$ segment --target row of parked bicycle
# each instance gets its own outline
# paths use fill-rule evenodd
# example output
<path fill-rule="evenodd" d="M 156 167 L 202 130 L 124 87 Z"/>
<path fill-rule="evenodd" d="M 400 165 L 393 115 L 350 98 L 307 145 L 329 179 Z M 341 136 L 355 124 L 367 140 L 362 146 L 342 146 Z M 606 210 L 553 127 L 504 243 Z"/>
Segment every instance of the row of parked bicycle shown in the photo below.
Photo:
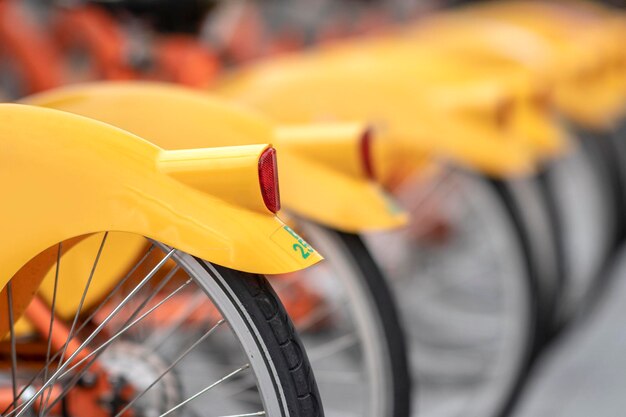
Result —
<path fill-rule="evenodd" d="M 0 104 L 0 178 L 4 187 L 0 214 L 0 415 L 153 417 L 176 416 L 241 416 L 502 417 L 511 413 L 531 367 L 549 343 L 600 298 L 604 270 L 626 230 L 626 14 L 588 2 L 509 1 L 484 3 L 441 11 L 402 25 L 377 25 L 365 36 L 360 24 L 357 36 L 325 36 L 314 48 L 276 35 L 264 50 L 243 34 L 210 49 L 200 34 L 161 33 L 144 22 L 196 16 L 197 2 L 125 1 L 48 2 L 0 0 L 0 92 L 16 104 Z M 228 13 L 217 14 L 218 1 L 206 21 L 251 29 L 250 2 L 228 2 Z M 76 80 L 95 82 L 61 86 Z"/>

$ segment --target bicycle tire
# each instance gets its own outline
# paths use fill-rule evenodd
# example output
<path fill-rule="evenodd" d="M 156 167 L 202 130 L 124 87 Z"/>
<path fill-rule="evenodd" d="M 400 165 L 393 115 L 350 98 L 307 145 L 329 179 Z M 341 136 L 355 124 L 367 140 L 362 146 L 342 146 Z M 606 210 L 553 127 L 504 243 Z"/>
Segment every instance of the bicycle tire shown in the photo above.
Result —
<path fill-rule="evenodd" d="M 370 393 L 363 401 L 370 401 L 365 410 L 372 417 L 405 417 L 410 415 L 412 387 L 409 371 L 405 336 L 392 292 L 387 281 L 359 235 L 343 232 L 299 219 L 298 228 L 314 246 L 324 253 L 327 265 L 335 265 L 343 274 L 337 274 L 334 279 L 343 286 L 344 292 L 348 293 L 346 302 L 351 313 L 358 323 L 354 323 L 355 332 L 360 334 L 361 340 L 360 348 L 365 356 L 362 365 L 368 378 L 364 384 Z M 332 402 L 325 402 L 325 411 L 328 416 L 334 416 Z M 319 379 L 318 382 L 324 402 L 324 380 Z M 313 359 L 312 369 L 316 370 L 316 363 Z M 364 406 L 355 404 L 354 409 Z M 307 337 L 303 343 L 307 348 Z M 336 415 L 344 415 L 338 411 Z M 380 398 L 373 399 L 374 395 Z"/>
<path fill-rule="evenodd" d="M 278 297 L 265 277 L 260 275 L 244 273 L 199 260 L 207 270 L 217 271 L 227 286 L 232 292 L 233 301 L 242 307 L 250 318 L 258 330 L 258 334 L 265 346 L 271 360 L 275 365 L 279 380 L 294 382 L 283 388 L 287 402 L 288 416 L 307 417 L 324 417 L 322 405 L 312 369 L 305 350 L 293 324 Z"/>
<path fill-rule="evenodd" d="M 372 304 L 380 321 L 380 326 L 385 335 L 384 340 L 388 354 L 389 366 L 391 373 L 391 391 L 393 395 L 391 403 L 392 408 L 387 415 L 395 417 L 410 416 L 411 400 L 414 395 L 413 386 L 410 375 L 407 355 L 406 340 L 404 332 L 396 305 L 396 301 L 389 286 L 380 269 L 372 257 L 360 236 L 353 234 L 336 231 L 337 238 L 343 242 L 355 261 L 362 273 L 363 285 L 367 290 L 372 298 Z"/>

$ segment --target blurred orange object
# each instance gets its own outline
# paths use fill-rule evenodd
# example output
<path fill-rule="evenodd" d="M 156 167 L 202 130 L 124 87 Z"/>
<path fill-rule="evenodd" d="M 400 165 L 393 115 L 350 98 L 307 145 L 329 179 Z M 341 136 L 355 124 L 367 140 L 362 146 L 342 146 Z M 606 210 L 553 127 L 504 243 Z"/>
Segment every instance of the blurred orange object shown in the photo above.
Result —
<path fill-rule="evenodd" d="M 69 80 L 75 82 L 102 79 L 114 80 L 127 79 L 158 79 L 198 88 L 204 88 L 210 85 L 220 68 L 217 56 L 192 36 L 182 35 L 156 36 L 140 25 L 127 27 L 103 9 L 91 5 L 59 10 L 55 23 L 55 34 L 61 48 L 64 52 L 69 70 Z"/>
<path fill-rule="evenodd" d="M 186 35 L 172 35 L 164 37 L 158 41 L 154 52 L 157 77 L 161 80 L 169 81 L 197 88 L 204 88 L 210 85 L 212 80 L 214 80 L 221 67 L 217 56 L 211 52 L 194 38 Z"/>
<path fill-rule="evenodd" d="M 1 47 L 0 56 L 4 62 L 10 62 L 15 73 L 10 75 L 16 77 L 12 82 L 12 86 L 15 90 L 12 95 L 26 95 L 55 87 L 60 85 L 62 81 L 62 73 L 59 56 L 53 43 L 51 43 L 45 34 L 22 8 L 21 2 L 14 0 L 1 0 L 0 5 L 0 43 Z M 6 97 L 12 99 L 19 97 Z"/>
<path fill-rule="evenodd" d="M 57 14 L 54 24 L 54 31 L 55 37 L 61 49 L 69 60 L 69 79 L 73 81 L 82 81 L 98 79 L 130 79 L 136 76 L 126 60 L 126 54 L 129 50 L 128 41 L 122 29 L 106 11 L 94 6 L 85 6 L 63 9 Z M 82 61 L 72 70 L 73 59 L 78 59 Z"/>

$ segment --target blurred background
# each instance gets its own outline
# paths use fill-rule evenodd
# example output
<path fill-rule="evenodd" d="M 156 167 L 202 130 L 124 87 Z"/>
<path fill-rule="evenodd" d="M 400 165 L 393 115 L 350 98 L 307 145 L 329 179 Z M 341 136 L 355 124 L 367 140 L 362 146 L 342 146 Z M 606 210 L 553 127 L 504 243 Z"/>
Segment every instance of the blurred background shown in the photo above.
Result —
<path fill-rule="evenodd" d="M 399 129 L 414 141 L 427 144 L 437 168 L 418 178 L 403 172 L 400 162 L 379 171 L 379 179 L 410 214 L 412 224 L 402 232 L 366 234 L 367 246 L 392 284 L 408 343 L 413 391 L 413 416 L 462 417 L 623 416 L 626 403 L 626 253 L 622 247 L 626 221 L 626 2 L 617 0 L 603 2 L 379 0 L 0 0 L 0 100 L 12 101 L 67 84 L 107 80 L 167 81 L 204 91 L 225 85 L 228 94 L 284 123 L 349 117 Z M 371 88 L 374 104 L 360 113 L 318 104 L 349 96 L 354 103 L 367 98 L 356 91 Z M 307 74 L 326 74 L 337 86 L 335 95 L 307 86 Z M 271 96 L 295 96 L 292 114 L 271 104 Z M 381 80 L 410 80 L 411 88 L 394 90 Z M 368 76 L 360 87 L 341 89 L 350 76 Z M 532 161 L 532 173 L 521 174 L 514 166 L 524 157 Z M 335 386 L 332 401 L 340 403 L 352 394 Z M 519 155 L 497 147 L 521 143 Z M 299 61 L 320 69 L 299 72 Z M 318 102 L 316 110 L 306 108 L 307 102 Z M 398 58 L 411 47 L 410 59 Z M 241 73 L 245 82 L 236 84 Z"/>

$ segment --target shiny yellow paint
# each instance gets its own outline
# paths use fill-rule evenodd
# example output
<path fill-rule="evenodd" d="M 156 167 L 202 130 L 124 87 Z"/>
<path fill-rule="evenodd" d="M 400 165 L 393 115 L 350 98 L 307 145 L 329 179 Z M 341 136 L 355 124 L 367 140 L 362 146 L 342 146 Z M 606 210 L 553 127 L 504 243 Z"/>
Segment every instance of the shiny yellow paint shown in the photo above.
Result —
<path fill-rule="evenodd" d="M 76 313 L 88 279 L 91 274 L 93 263 L 104 237 L 104 233 L 100 232 L 65 241 L 62 245 L 62 264 L 63 271 L 59 275 L 57 297 L 55 305 L 55 312 L 61 319 L 70 319 Z M 89 292 L 85 295 L 84 308 L 88 309 L 104 297 L 120 281 L 114 277 L 123 277 L 128 273 L 129 267 L 135 264 L 139 259 L 137 254 L 145 253 L 147 242 L 143 237 L 133 234 L 114 232 L 109 232 L 96 269 L 89 285 Z M 51 305 L 54 293 L 56 261 L 46 271 L 38 291 L 47 303 Z M 19 334 L 24 331 L 20 326 L 26 326 L 27 320 L 21 320 L 17 329 Z M 57 253 L 57 247 L 52 251 Z"/>
<path fill-rule="evenodd" d="M 434 34 L 426 30 L 428 36 L 407 38 L 399 37 L 384 38 L 358 44 L 361 51 L 387 63 L 405 69 L 396 78 L 397 82 L 419 84 L 423 105 L 428 109 L 456 122 L 482 124 L 493 130 L 502 132 L 503 138 L 511 138 L 527 146 L 541 160 L 558 157 L 567 150 L 565 135 L 547 103 L 549 86 L 543 78 L 517 64 L 508 62 L 483 47 L 471 52 L 466 49 L 462 53 L 456 48 L 449 48 L 434 39 L 439 31 L 438 25 Z"/>
<path fill-rule="evenodd" d="M 420 83 L 424 87 L 447 98 L 446 108 L 439 109 L 448 115 L 465 117 L 470 116 L 478 122 L 495 124 L 508 137 L 512 137 L 526 144 L 543 160 L 558 157 L 568 150 L 565 135 L 552 110 L 551 101 L 551 84 L 542 72 L 525 64 L 518 55 L 528 55 L 525 51 L 502 44 L 503 39 L 521 37 L 521 41 L 509 42 L 515 45 L 531 42 L 518 31 L 501 36 L 492 24 L 482 24 L 480 19 L 459 18 L 458 13 L 442 13 L 425 21 L 400 35 L 391 36 L 360 44 L 361 48 L 388 60 L 392 59 L 399 66 L 413 68 L 411 82 Z M 465 89 L 459 90 L 458 84 L 461 80 L 467 85 L 498 85 L 499 94 L 493 94 L 489 100 L 481 99 Z M 509 108 L 505 125 L 499 116 L 505 108 Z M 438 99 L 429 98 L 428 105 L 437 105 Z"/>
<path fill-rule="evenodd" d="M 272 274 L 298 270 L 316 263 L 323 258 L 315 252 L 304 260 L 292 247 L 294 239 L 276 239 L 284 225 L 276 216 L 259 206 L 260 192 L 247 189 L 251 179 L 257 175 L 258 157 L 268 145 L 251 145 L 236 149 L 211 151 L 206 149 L 184 152 L 165 150 L 123 130 L 89 119 L 64 112 L 24 105 L 2 104 L 0 108 L 0 176 L 5 197 L 1 208 L 0 225 L 4 237 L 0 241 L 0 288 L 4 288 L 8 281 L 20 270 L 22 279 L 14 285 L 26 299 L 33 294 L 41 277 L 33 272 L 37 270 L 37 262 L 26 264 L 34 257 L 62 241 L 105 231 L 146 236 L 215 263 L 243 271 Z M 244 206 L 221 189 L 212 190 L 196 183 L 183 183 L 173 177 L 187 169 L 195 170 L 198 176 L 240 176 L 242 193 L 248 193 L 253 204 Z M 232 163 L 217 160 L 224 156 L 225 151 Z M 87 239 L 93 246 L 93 238 Z"/>
<path fill-rule="evenodd" d="M 258 64 L 223 81 L 218 90 L 221 94 L 258 108 L 284 123 L 299 123 L 311 121 L 365 119 L 370 121 L 388 137 L 378 142 L 376 160 L 384 165 L 375 167 L 384 184 L 389 181 L 397 167 L 421 167 L 433 157 L 446 160 L 496 176 L 525 175 L 533 171 L 536 158 L 527 145 L 506 138 L 492 125 L 449 118 L 439 110 L 456 100 L 461 90 L 463 98 L 472 97 L 472 101 L 488 105 L 503 92 L 496 83 L 470 84 L 460 79 L 443 94 L 440 89 L 430 88 L 411 81 L 415 76 L 415 68 L 396 65 L 396 60 L 387 55 L 383 57 L 356 44 L 328 47 L 321 51 L 300 54 L 282 58 L 274 58 L 269 62 Z"/>
<path fill-rule="evenodd" d="M 579 1 L 567 3 L 515 1 L 509 1 L 468 8 L 462 16 L 469 21 L 479 19 L 481 24 L 494 25 L 500 29 L 506 25 L 515 30 L 525 31 L 528 37 L 543 45 L 539 48 L 515 42 L 515 46 L 529 53 L 522 58 L 529 64 L 547 68 L 549 76 L 555 81 L 555 92 L 556 102 L 562 113 L 584 126 L 597 129 L 610 128 L 617 118 L 624 114 L 626 97 L 624 89 L 626 73 L 624 65 L 624 15 Z M 502 36 L 505 32 L 501 31 L 493 36 Z M 542 47 L 545 52 L 537 53 Z"/>
<path fill-rule="evenodd" d="M 277 148 L 282 201 L 283 207 L 297 215 L 343 231 L 358 232 L 401 226 L 406 220 L 406 215 L 391 203 L 379 187 L 366 178 L 359 148 L 361 136 L 368 127 L 360 123 L 327 123 L 310 126 L 293 125 L 276 127 L 271 121 L 253 111 L 206 94 L 176 86 L 163 84 L 122 82 L 118 83 L 100 83 L 62 88 L 25 99 L 29 103 L 59 109 L 94 118 L 131 131 L 166 149 L 239 145 L 263 142 L 271 143 Z M 232 188 L 226 177 L 216 176 L 217 182 L 224 181 L 226 189 Z"/>

